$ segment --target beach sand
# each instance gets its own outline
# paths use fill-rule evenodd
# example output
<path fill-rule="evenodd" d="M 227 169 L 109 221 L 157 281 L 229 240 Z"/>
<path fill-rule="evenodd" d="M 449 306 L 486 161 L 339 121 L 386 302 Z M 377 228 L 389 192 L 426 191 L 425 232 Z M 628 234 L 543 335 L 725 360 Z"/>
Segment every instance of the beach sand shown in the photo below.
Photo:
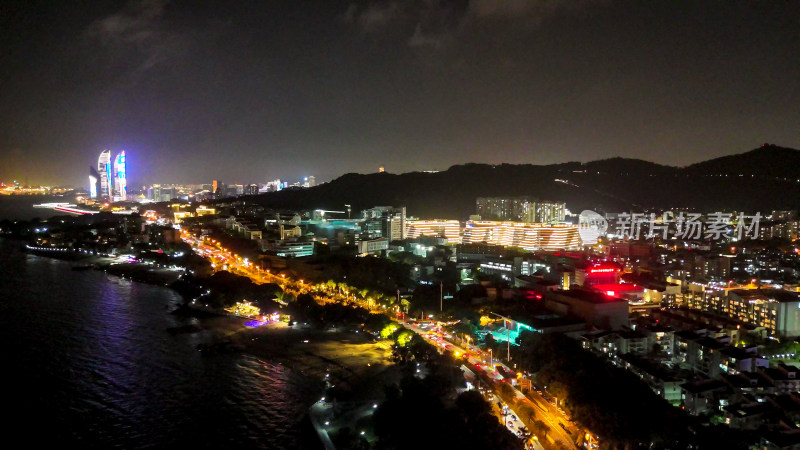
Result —
<path fill-rule="evenodd" d="M 245 327 L 246 319 L 231 317 L 210 317 L 202 320 L 203 327 L 212 330 L 217 340 L 233 342 L 245 352 L 254 356 L 284 364 L 303 375 L 318 380 L 324 380 L 327 374 L 331 384 L 343 383 L 352 387 L 355 394 L 353 401 L 370 401 L 382 398 L 385 385 L 400 382 L 399 370 L 391 359 L 391 340 L 374 341 L 372 336 L 364 333 L 340 329 L 321 330 L 301 325 L 290 326 L 282 322 L 270 324 L 255 328 Z"/>

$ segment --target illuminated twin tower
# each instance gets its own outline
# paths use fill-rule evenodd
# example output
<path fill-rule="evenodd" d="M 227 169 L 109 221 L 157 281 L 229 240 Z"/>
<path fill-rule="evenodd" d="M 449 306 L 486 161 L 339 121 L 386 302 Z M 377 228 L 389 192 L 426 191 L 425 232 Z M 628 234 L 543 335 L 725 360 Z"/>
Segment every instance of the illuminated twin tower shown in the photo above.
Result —
<path fill-rule="evenodd" d="M 112 168 L 111 150 L 104 150 L 100 155 L 98 161 L 97 168 L 90 167 L 89 182 L 90 180 L 90 197 L 99 201 L 124 201 L 127 197 L 126 164 L 125 150 L 121 151 L 113 162 L 113 173 Z"/>

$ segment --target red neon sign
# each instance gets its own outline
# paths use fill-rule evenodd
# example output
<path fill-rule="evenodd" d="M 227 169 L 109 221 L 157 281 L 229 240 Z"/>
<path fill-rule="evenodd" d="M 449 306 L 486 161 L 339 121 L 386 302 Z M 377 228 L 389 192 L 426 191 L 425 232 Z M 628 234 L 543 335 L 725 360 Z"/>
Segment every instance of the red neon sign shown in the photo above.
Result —
<path fill-rule="evenodd" d="M 614 268 L 592 268 L 594 269 L 590 269 L 590 273 L 610 273 L 615 272 L 618 270 Z"/>

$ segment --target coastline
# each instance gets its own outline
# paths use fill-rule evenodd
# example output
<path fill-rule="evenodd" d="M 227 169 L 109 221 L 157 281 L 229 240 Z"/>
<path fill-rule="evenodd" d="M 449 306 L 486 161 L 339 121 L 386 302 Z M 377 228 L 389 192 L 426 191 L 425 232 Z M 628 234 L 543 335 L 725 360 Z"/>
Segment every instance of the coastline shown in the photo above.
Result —
<path fill-rule="evenodd" d="M 391 347 L 388 341 L 376 342 L 366 333 L 341 329 L 319 330 L 299 324 L 291 327 L 282 322 L 251 328 L 243 326 L 248 319 L 189 308 L 187 314 L 201 321 L 201 325 L 195 328 L 188 328 L 182 332 L 191 333 L 210 329 L 218 343 L 228 339 L 242 351 L 256 357 L 277 360 L 296 369 L 305 375 L 323 378 L 328 373 L 338 381 L 345 382 L 348 376 L 372 376 L 376 371 L 391 366 Z M 93 265 L 94 270 L 102 270 L 109 274 L 148 284 L 168 286 L 180 276 L 176 271 L 168 269 L 153 269 L 142 263 L 131 263 L 111 264 L 116 260 L 111 257 L 65 252 L 27 250 L 30 254 L 71 262 L 77 261 Z"/>
<path fill-rule="evenodd" d="M 255 328 L 244 326 L 249 319 L 190 308 L 183 310 L 164 311 L 168 314 L 177 314 L 192 318 L 193 323 L 162 330 L 169 335 L 206 333 L 211 346 L 221 345 L 223 352 L 231 351 L 248 355 L 285 366 L 318 387 L 320 398 L 324 396 L 326 386 L 344 387 L 350 394 L 347 402 L 340 402 L 337 407 L 319 408 L 320 400 L 306 405 L 306 413 L 294 420 L 303 430 L 304 448 L 329 448 L 330 440 L 325 429 L 319 423 L 321 417 L 333 420 L 334 411 L 345 413 L 377 402 L 383 398 L 385 385 L 400 382 L 400 371 L 391 359 L 391 341 L 376 341 L 367 333 L 337 328 L 322 330 L 300 324 L 291 326 L 283 322 L 274 323 Z M 103 270 L 108 274 L 154 285 L 169 286 L 172 281 L 150 275 L 157 271 L 165 275 L 172 274 L 176 280 L 180 272 L 167 269 L 149 269 L 147 265 L 136 263 L 111 264 L 116 258 L 70 252 L 26 250 L 22 242 L 18 246 L 26 253 L 67 262 L 75 269 L 77 261 L 96 270 Z M 215 351 L 205 357 L 213 358 Z"/>
<path fill-rule="evenodd" d="M 237 351 L 259 358 L 268 359 L 289 367 L 306 377 L 310 377 L 323 381 L 327 378 L 331 383 L 343 383 L 349 385 L 359 386 L 358 396 L 370 397 L 374 394 L 382 394 L 383 383 L 378 386 L 378 392 L 368 388 L 378 378 L 392 378 L 391 341 L 374 341 L 371 335 L 366 333 L 341 329 L 321 330 L 301 325 L 290 326 L 282 321 L 254 328 L 246 327 L 247 319 L 231 316 L 216 316 L 199 319 L 201 326 L 197 329 L 207 329 L 212 331 L 215 343 L 222 344 L 230 343 Z"/>
<path fill-rule="evenodd" d="M 168 286 L 179 278 L 181 273 L 173 269 L 154 267 L 144 263 L 119 263 L 115 257 L 98 255 L 90 255 L 70 249 L 64 249 L 67 251 L 30 248 L 20 243 L 19 248 L 28 253 L 38 256 L 50 258 L 73 263 L 80 262 L 81 266 L 72 265 L 73 269 L 88 269 L 101 270 L 116 276 L 150 284 Z"/>

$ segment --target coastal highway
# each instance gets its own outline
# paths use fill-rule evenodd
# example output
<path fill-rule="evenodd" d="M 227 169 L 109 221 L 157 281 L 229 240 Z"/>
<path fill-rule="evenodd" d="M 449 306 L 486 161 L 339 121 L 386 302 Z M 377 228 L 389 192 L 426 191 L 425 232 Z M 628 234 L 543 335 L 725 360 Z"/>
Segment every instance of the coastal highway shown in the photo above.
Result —
<path fill-rule="evenodd" d="M 358 300 L 352 295 L 336 291 L 323 293 L 315 291 L 314 287 L 302 280 L 293 280 L 283 275 L 279 276 L 259 268 L 251 262 L 222 247 L 219 242 L 209 238 L 197 238 L 184 231 L 181 237 L 199 254 L 209 259 L 216 270 L 226 270 L 248 277 L 257 283 L 275 283 L 281 285 L 285 292 L 289 292 L 296 295 L 300 293 L 311 293 L 318 302 L 356 302 L 361 306 L 376 312 L 380 311 L 377 307 Z M 437 347 L 445 348 L 461 355 L 468 355 L 467 360 L 471 371 L 482 371 L 493 380 L 496 386 L 504 378 L 493 365 L 499 364 L 511 371 L 490 354 L 472 346 L 465 348 L 446 340 L 446 335 L 440 330 L 428 330 L 420 328 L 419 324 L 400 322 L 400 324 L 418 334 Z M 519 401 L 529 402 L 536 411 L 538 419 L 546 423 L 550 429 L 546 439 L 559 443 L 566 448 L 576 448 L 574 436 L 580 431 L 555 407 L 537 392 L 532 390 L 528 394 L 537 401 L 533 402 L 515 388 L 515 394 Z M 531 439 L 528 444 L 536 446 L 542 444 Z M 490 361 L 492 365 L 486 365 Z"/>
<path fill-rule="evenodd" d="M 445 333 L 437 328 L 426 329 L 417 323 L 399 322 L 406 328 L 418 334 L 434 346 L 451 351 L 456 356 L 467 355 L 468 366 L 477 377 L 476 369 L 482 371 L 494 382 L 493 389 L 497 391 L 499 383 L 503 383 L 504 378 L 493 366 L 500 365 L 506 370 L 513 372 L 500 361 L 487 352 L 473 346 L 464 347 L 448 340 Z M 515 387 L 514 392 L 518 402 L 527 402 L 536 412 L 536 419 L 541 420 L 550 428 L 546 437 L 539 437 L 539 441 L 546 439 L 560 444 L 566 448 L 577 449 L 575 437 L 579 431 L 562 413 L 535 390 L 530 390 L 528 394 L 537 401 L 533 402 Z M 543 445 L 531 438 L 527 444 Z M 532 432 L 530 426 L 526 427 Z M 514 412 L 515 417 L 519 416 Z M 560 424 L 564 424 L 564 429 Z"/>
<path fill-rule="evenodd" d="M 208 259 L 212 264 L 213 270 L 218 271 L 225 270 L 239 275 L 246 276 L 257 284 L 272 283 L 280 285 L 284 292 L 296 295 L 303 293 L 311 294 L 318 303 L 336 302 L 345 303 L 353 303 L 374 313 L 380 313 L 387 312 L 386 308 L 357 297 L 355 293 L 340 289 L 329 289 L 323 285 L 316 286 L 301 279 L 295 280 L 283 274 L 279 275 L 271 273 L 270 270 L 263 270 L 255 264 L 223 247 L 219 241 L 208 237 L 195 237 L 184 230 L 181 235 L 182 239 L 187 243 L 200 255 Z"/>

